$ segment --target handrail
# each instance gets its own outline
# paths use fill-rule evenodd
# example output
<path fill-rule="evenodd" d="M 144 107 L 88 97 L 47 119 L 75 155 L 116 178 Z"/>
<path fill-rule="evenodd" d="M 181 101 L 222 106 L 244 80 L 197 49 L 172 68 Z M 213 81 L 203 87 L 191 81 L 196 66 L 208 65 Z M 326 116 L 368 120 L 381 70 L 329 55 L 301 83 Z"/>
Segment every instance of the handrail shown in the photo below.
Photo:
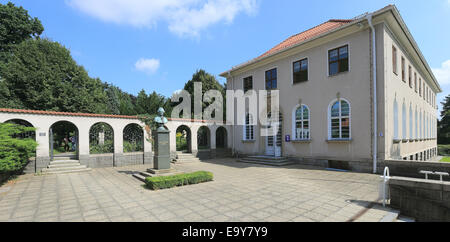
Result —
<path fill-rule="evenodd" d="M 387 193 L 387 185 L 391 177 L 390 176 L 390 172 L 388 167 L 385 167 L 384 171 L 383 176 L 380 177 L 383 178 L 383 184 L 382 188 L 383 196 L 383 207 L 386 207 L 386 203 L 387 199 L 388 199 L 386 195 Z"/>

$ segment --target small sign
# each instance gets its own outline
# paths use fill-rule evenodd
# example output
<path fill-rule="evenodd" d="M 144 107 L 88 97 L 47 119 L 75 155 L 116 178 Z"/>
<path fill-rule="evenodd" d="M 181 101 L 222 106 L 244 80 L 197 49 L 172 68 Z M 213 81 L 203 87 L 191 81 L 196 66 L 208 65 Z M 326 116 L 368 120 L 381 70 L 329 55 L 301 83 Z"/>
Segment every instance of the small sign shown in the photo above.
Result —
<path fill-rule="evenodd" d="M 285 142 L 291 142 L 291 136 L 290 135 L 286 135 L 285 138 Z"/>
<path fill-rule="evenodd" d="M 43 133 L 39 133 L 39 136 L 44 137 L 46 136 L 46 133 L 44 131 Z"/>

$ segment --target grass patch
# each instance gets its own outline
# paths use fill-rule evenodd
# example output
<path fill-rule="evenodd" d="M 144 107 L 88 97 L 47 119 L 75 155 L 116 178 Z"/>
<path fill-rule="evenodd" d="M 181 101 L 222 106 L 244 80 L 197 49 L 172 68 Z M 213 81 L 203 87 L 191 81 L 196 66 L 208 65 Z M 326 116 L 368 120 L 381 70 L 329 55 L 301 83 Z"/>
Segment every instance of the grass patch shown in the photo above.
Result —
<path fill-rule="evenodd" d="M 445 158 L 441 159 L 441 162 L 450 162 L 450 157 L 443 157 Z"/>
<path fill-rule="evenodd" d="M 213 180 L 213 175 L 211 172 L 201 171 L 187 174 L 182 174 L 170 176 L 152 177 L 148 177 L 145 182 L 148 189 L 155 190 L 172 188 L 178 186 L 190 185 L 195 184 L 211 181 Z"/>

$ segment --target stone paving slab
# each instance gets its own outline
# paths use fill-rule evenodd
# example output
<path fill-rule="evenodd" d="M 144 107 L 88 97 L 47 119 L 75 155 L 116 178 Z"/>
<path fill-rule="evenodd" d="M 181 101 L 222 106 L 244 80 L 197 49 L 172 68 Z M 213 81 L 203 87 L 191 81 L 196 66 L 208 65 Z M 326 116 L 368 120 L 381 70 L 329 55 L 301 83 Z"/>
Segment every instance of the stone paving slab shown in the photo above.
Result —
<path fill-rule="evenodd" d="M 158 191 L 146 190 L 141 182 L 131 176 L 134 172 L 147 170 L 148 166 L 136 166 L 116 168 L 98 168 L 89 172 L 40 176 L 34 175 L 20 176 L 14 183 L 5 185 L 0 188 L 0 221 L 110 221 L 119 222 L 126 221 L 149 222 L 166 221 L 211 222 L 229 221 L 238 222 L 267 221 L 274 222 L 281 221 L 304 222 L 316 221 L 345 222 L 364 210 L 366 206 L 378 198 L 379 175 L 328 171 L 306 166 L 270 167 L 258 165 L 239 163 L 230 158 L 205 162 L 176 164 L 174 168 L 186 172 L 203 170 L 213 172 L 215 177 L 213 182 Z M 389 212 L 382 209 L 372 209 L 368 212 L 355 221 L 379 221 Z"/>

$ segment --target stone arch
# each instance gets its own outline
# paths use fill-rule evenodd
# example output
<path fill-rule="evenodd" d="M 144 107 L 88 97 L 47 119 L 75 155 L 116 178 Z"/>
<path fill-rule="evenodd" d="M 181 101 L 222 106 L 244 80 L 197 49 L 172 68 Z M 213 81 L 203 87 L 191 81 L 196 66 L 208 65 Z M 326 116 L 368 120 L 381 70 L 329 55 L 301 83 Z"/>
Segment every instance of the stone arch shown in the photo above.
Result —
<path fill-rule="evenodd" d="M 211 148 L 211 132 L 209 127 L 205 126 L 200 126 L 197 132 L 197 138 L 198 150 L 206 150 Z"/>
<path fill-rule="evenodd" d="M 177 127 L 176 132 L 176 151 L 179 152 L 188 153 L 192 153 L 192 132 L 190 128 L 185 125 L 181 125 Z"/>
<path fill-rule="evenodd" d="M 216 129 L 216 149 L 224 149 L 228 148 L 228 133 L 226 128 L 222 126 L 221 126 Z"/>
<path fill-rule="evenodd" d="M 141 125 L 135 123 L 131 123 L 127 125 L 126 125 L 123 130 L 123 152 L 125 153 L 140 152 L 144 152 L 144 131 Z"/>
<path fill-rule="evenodd" d="M 99 122 L 94 124 L 90 127 L 89 134 L 89 148 L 90 154 L 97 154 L 114 153 L 114 131 L 113 127 L 109 124 L 104 122 Z"/>
<path fill-rule="evenodd" d="M 76 124 L 70 121 L 64 120 L 60 120 L 55 122 L 50 126 L 49 131 L 49 135 L 50 157 L 52 161 L 55 156 L 69 156 L 72 158 L 78 157 L 79 153 L 79 129 Z"/>

